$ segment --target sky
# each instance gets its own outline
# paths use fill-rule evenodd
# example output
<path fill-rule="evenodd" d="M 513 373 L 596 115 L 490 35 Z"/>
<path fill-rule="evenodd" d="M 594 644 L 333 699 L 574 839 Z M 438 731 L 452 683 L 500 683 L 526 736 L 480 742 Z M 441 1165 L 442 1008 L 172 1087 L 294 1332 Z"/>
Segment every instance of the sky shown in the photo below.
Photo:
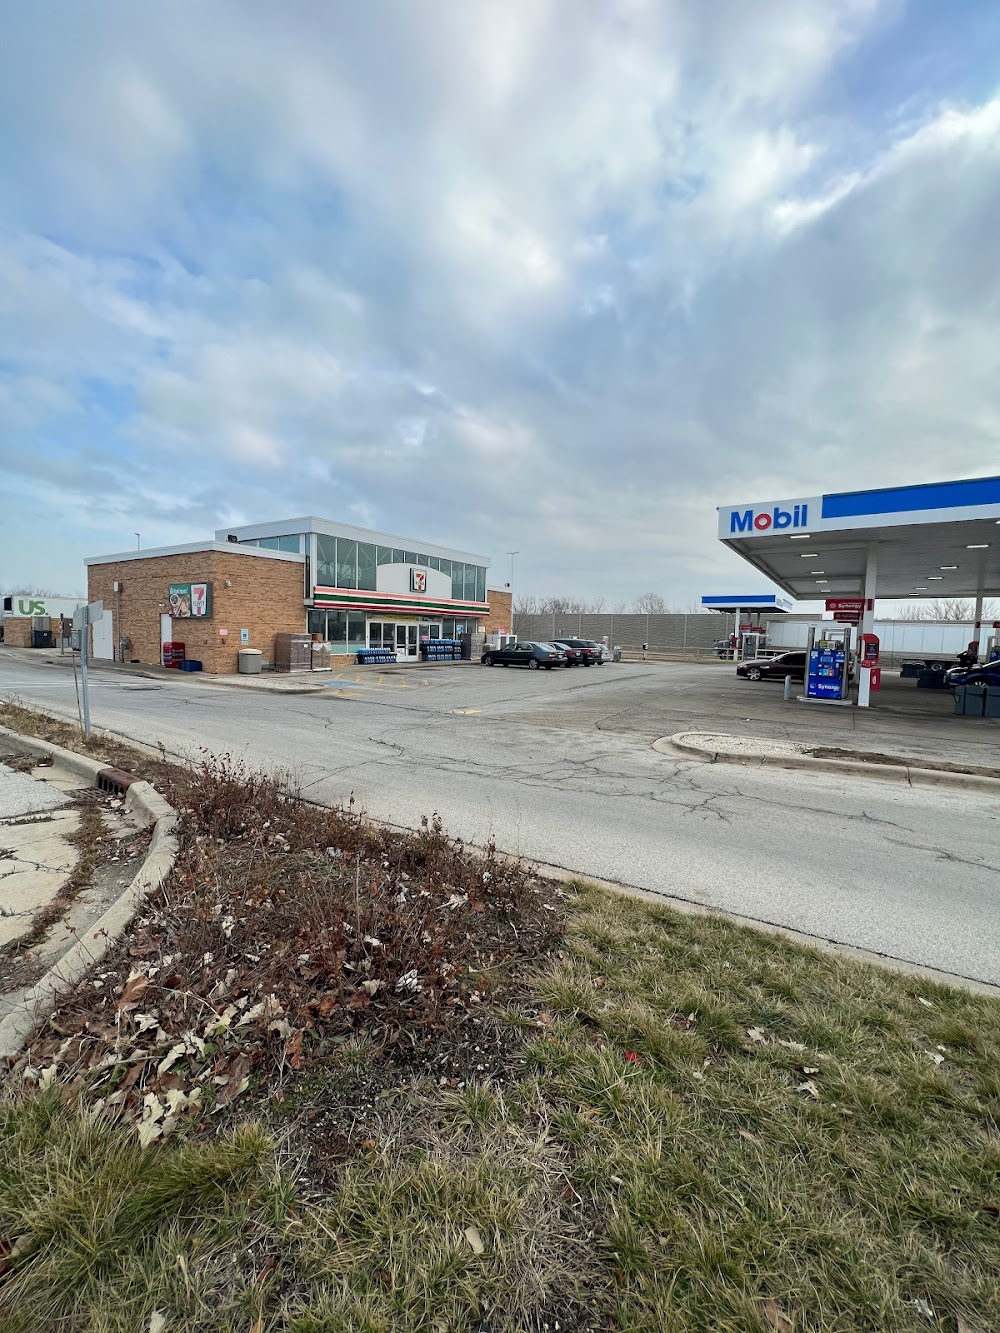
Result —
<path fill-rule="evenodd" d="M 1000 472 L 1000 264 L 1000 6 L 976 0 L 374 0 L 233 0 L 53 0 L 7 7 L 0 53 L 0 583 L 80 592 L 86 555 L 208 538 L 217 527 L 309 513 L 489 555 L 498 586 L 516 549 L 516 590 L 622 601 L 651 590 L 681 608 L 708 594 L 767 590 L 766 583 L 717 541 L 716 505 Z"/>

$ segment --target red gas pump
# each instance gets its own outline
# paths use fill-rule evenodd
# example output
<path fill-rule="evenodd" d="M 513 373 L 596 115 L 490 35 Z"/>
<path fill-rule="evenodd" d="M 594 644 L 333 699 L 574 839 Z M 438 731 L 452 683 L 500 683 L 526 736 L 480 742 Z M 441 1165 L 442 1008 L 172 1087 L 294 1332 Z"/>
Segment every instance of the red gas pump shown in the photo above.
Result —
<path fill-rule="evenodd" d="M 869 687 L 874 692 L 880 689 L 880 678 L 879 655 L 880 645 L 879 638 L 873 634 L 866 633 L 859 636 L 859 667 L 870 669 L 870 678 Z"/>

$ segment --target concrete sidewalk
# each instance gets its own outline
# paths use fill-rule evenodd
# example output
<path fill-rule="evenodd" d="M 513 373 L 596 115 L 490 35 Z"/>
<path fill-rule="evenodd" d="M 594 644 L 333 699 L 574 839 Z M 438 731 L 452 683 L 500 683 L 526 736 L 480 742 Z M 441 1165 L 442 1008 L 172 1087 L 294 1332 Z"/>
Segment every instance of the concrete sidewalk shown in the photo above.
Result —
<path fill-rule="evenodd" d="M 279 694 L 296 694 L 321 692 L 332 687 L 375 687 L 411 674 L 421 681 L 429 680 L 431 674 L 482 665 L 477 661 L 426 662 L 420 661 L 373 666 L 359 665 L 351 656 L 336 660 L 330 669 L 313 672 L 287 673 L 264 672 L 259 675 L 188 673 L 154 664 L 115 662 L 103 659 L 89 662 L 89 671 L 95 675 L 107 674 L 157 680 L 181 686 L 203 687 L 220 685 Z M 18 661 L 33 666 L 41 664 L 72 673 L 73 663 L 71 655 L 49 650 L 26 649 L 0 644 L 0 660 Z"/>
<path fill-rule="evenodd" d="M 37 912 L 49 904 L 61 892 L 80 854 L 68 839 L 79 829 L 79 814 L 70 807 L 69 797 L 55 785 L 0 763 L 0 946 L 14 941 L 28 930 Z"/>

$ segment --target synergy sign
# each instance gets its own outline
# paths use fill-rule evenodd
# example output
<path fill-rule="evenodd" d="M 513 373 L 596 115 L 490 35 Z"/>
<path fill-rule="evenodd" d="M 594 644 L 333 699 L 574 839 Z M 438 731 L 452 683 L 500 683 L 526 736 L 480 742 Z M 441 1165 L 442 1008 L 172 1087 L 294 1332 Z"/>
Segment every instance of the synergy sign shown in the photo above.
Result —
<path fill-rule="evenodd" d="M 719 536 L 723 539 L 750 536 L 761 536 L 784 532 L 808 531 L 810 524 L 810 515 L 819 516 L 819 500 L 809 498 L 795 501 L 783 501 L 767 505 L 737 506 L 720 510 Z"/>

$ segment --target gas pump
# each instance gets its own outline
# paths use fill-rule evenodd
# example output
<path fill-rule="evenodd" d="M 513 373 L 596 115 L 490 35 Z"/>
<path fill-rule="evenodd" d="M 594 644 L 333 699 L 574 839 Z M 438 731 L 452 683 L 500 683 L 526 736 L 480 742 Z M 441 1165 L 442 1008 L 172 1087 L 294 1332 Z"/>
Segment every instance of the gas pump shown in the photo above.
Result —
<path fill-rule="evenodd" d="M 859 680 L 859 694 L 858 701 L 861 706 L 867 706 L 870 691 L 879 691 L 881 674 L 879 663 L 880 642 L 876 634 L 864 633 L 859 636 L 858 664 L 860 669 Z"/>
<path fill-rule="evenodd" d="M 807 651 L 806 676 L 806 698 L 841 701 L 847 697 L 849 679 L 851 632 L 850 627 L 844 626 L 840 631 L 823 628 L 818 638 L 815 626 L 810 629 Z"/>

